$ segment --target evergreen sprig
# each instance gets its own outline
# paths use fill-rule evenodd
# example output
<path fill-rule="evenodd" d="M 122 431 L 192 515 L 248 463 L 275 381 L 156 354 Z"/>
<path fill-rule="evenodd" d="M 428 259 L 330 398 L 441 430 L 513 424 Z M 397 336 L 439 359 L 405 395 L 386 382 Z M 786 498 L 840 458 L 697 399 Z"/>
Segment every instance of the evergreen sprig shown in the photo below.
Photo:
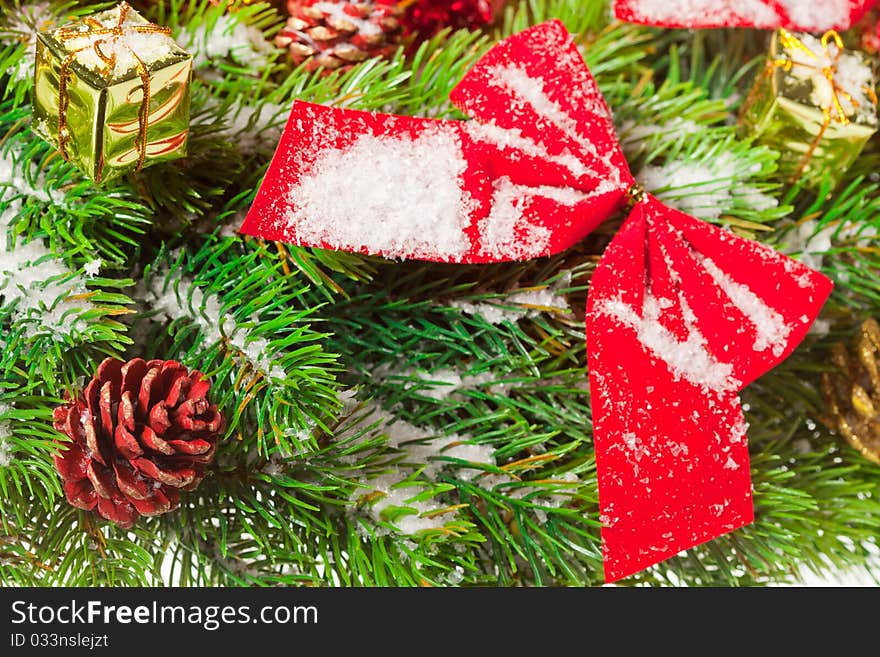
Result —
<path fill-rule="evenodd" d="M 745 390 L 756 522 L 627 579 L 621 585 L 745 585 L 797 581 L 802 569 L 863 568 L 876 558 L 880 471 L 826 428 L 818 382 L 834 342 L 849 336 L 864 317 L 880 315 L 879 188 L 871 176 L 880 152 L 875 138 L 841 185 L 811 191 L 778 178 L 775 153 L 737 133 L 736 114 L 766 51 L 765 35 L 743 30 L 663 30 L 615 23 L 605 2 L 526 0 L 508 3 L 498 24 L 486 32 L 444 31 L 420 45 L 328 75 L 293 68 L 271 41 L 285 18 L 268 5 L 185 0 L 131 3 L 153 21 L 167 26 L 195 54 L 189 155 L 100 186 L 92 185 L 29 131 L 33 29 L 108 7 L 112 3 L 0 0 L 0 251 L 0 261 L 31 267 L 22 247 L 40 255 L 26 288 L 0 297 L 0 583 L 20 585 L 308 585 L 312 586 L 595 585 L 603 583 L 596 480 L 583 318 L 590 276 L 616 225 L 613 220 L 567 253 L 520 263 L 477 266 L 400 263 L 346 253 L 267 243 L 237 235 L 294 100 L 420 116 L 462 118 L 447 101 L 452 86 L 495 40 L 553 16 L 570 29 L 611 108 L 630 167 L 637 177 L 664 181 L 654 190 L 668 202 L 820 266 L 837 284 L 817 329 L 788 360 Z M 211 377 L 213 398 L 228 420 L 216 457 L 199 489 L 183 495 L 180 509 L 123 530 L 66 503 L 51 457 L 64 439 L 52 427 L 52 412 L 66 394 L 77 394 L 104 356 L 178 359 Z M 22 305 L 21 295 L 43 291 L 42 306 Z M 672 178 L 685 165 L 691 177 Z"/>

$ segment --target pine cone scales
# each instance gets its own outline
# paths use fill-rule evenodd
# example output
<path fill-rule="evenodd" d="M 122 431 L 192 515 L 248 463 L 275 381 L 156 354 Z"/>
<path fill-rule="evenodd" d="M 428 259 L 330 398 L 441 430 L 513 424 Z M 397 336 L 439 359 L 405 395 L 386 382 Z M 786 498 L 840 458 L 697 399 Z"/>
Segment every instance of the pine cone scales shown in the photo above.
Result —
<path fill-rule="evenodd" d="M 212 460 L 223 421 L 218 409 L 205 397 L 211 385 L 198 371 L 191 372 L 175 361 L 133 359 L 127 362 L 109 358 L 102 362 L 81 396 L 54 410 L 54 427 L 72 439 L 67 449 L 55 454 L 55 464 L 63 480 L 66 498 L 75 507 L 91 510 L 125 528 L 129 527 L 142 515 L 158 515 L 174 509 L 179 505 L 179 490 L 193 490 L 204 477 L 206 464 Z"/>
<path fill-rule="evenodd" d="M 291 61 L 296 65 L 305 64 L 306 70 L 313 71 L 322 68 L 329 71 L 348 67 L 372 57 L 383 57 L 392 54 L 400 42 L 402 28 L 399 22 L 400 10 L 393 5 L 376 3 L 369 1 L 351 2 L 344 0 L 291 0 L 288 4 L 289 17 L 285 26 L 275 38 L 275 44 L 288 50 Z"/>

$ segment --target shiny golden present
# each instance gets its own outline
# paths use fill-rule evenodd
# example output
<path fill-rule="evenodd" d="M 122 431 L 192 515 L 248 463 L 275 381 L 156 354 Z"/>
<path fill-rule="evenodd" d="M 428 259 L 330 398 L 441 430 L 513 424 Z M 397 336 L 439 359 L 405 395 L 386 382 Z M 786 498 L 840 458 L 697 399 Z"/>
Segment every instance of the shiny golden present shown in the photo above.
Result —
<path fill-rule="evenodd" d="M 871 66 L 861 53 L 845 49 L 839 35 L 832 31 L 818 38 L 808 34 L 796 34 L 780 29 L 774 33 L 767 62 L 743 106 L 739 123 L 741 134 L 754 136 L 757 142 L 780 152 L 779 171 L 792 181 L 804 179 L 809 187 L 817 187 L 826 177 L 834 186 L 852 164 L 878 127 L 877 102 Z"/>
<path fill-rule="evenodd" d="M 107 180 L 158 162 L 185 156 L 189 127 L 190 83 L 193 59 L 171 39 L 169 30 L 149 22 L 124 2 L 114 8 L 38 34 L 33 105 L 33 125 L 36 132 L 59 150 L 63 157 L 96 182 Z"/>

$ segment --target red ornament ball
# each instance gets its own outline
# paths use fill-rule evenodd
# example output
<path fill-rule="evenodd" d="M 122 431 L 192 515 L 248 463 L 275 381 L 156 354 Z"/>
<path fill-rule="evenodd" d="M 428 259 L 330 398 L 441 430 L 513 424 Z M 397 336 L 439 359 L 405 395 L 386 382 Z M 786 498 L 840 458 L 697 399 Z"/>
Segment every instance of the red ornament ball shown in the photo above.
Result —
<path fill-rule="evenodd" d="M 175 361 L 133 359 L 127 362 L 109 358 L 101 363 L 82 395 L 55 409 L 53 426 L 71 439 L 54 457 L 55 465 L 62 478 L 66 499 L 75 507 L 92 511 L 124 528 L 132 526 L 139 517 L 163 514 L 178 507 L 181 490 L 194 490 L 204 477 L 206 465 L 212 460 L 224 422 L 220 412 L 207 398 L 210 384 L 199 371 L 190 371 Z"/>
<path fill-rule="evenodd" d="M 479 29 L 493 22 L 497 12 L 503 4 L 503 0 L 404 0 L 398 5 L 404 8 L 403 23 L 410 31 L 418 34 L 423 38 L 427 38 L 447 27 L 454 29 Z"/>

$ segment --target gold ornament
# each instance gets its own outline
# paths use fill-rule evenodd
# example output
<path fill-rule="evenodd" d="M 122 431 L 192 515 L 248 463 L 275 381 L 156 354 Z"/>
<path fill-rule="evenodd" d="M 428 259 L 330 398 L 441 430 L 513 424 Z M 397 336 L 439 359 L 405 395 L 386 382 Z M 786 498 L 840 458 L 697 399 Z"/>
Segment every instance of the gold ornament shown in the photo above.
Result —
<path fill-rule="evenodd" d="M 759 75 L 740 112 L 739 129 L 741 134 L 754 136 L 757 142 L 769 146 L 780 153 L 779 168 L 792 182 L 803 178 L 809 186 L 817 187 L 828 174 L 834 185 L 858 156 L 864 146 L 878 128 L 877 105 L 871 66 L 861 53 L 845 49 L 840 34 L 831 30 L 818 39 L 808 34 L 794 34 L 780 28 L 774 33 L 766 66 Z"/>
<path fill-rule="evenodd" d="M 822 390 L 831 417 L 827 421 L 829 426 L 844 436 L 852 446 L 873 462 L 880 464 L 880 325 L 875 319 L 868 319 L 862 325 L 851 350 L 841 343 L 835 344 L 832 349 L 832 362 L 836 367 L 836 371 L 823 373 L 821 383 Z"/>
<path fill-rule="evenodd" d="M 35 132 L 58 148 L 62 156 L 95 181 L 99 182 L 162 160 L 185 156 L 189 125 L 189 101 L 192 58 L 169 37 L 170 30 L 150 23 L 124 2 L 114 8 L 37 35 L 33 123 Z"/>

